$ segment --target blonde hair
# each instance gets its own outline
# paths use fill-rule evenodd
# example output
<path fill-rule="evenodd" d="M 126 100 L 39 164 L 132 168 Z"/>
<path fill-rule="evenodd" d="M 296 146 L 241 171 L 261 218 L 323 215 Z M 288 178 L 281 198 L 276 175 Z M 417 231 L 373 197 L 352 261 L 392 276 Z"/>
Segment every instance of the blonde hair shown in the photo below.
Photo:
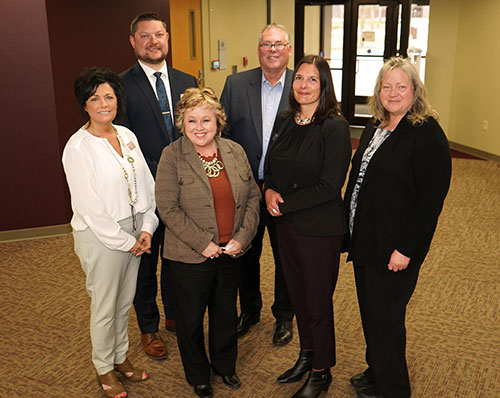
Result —
<path fill-rule="evenodd" d="M 380 70 L 375 85 L 373 96 L 369 98 L 368 104 L 369 104 L 371 113 L 376 120 L 384 124 L 389 122 L 389 114 L 382 104 L 380 98 L 380 94 L 384 78 L 387 72 L 399 69 L 406 73 L 412 84 L 414 89 L 414 100 L 412 105 L 409 110 L 408 119 L 413 125 L 421 124 L 429 115 L 438 120 L 438 114 L 431 106 L 427 98 L 427 91 L 419 76 L 418 72 L 414 65 L 407 59 L 400 57 L 393 57 L 386 61 Z"/>
<path fill-rule="evenodd" d="M 226 125 L 226 116 L 222 106 L 218 100 L 214 92 L 211 88 L 187 88 L 184 92 L 177 106 L 176 115 L 176 126 L 181 133 L 185 134 L 184 125 L 184 116 L 186 111 L 201 107 L 205 108 L 207 107 L 213 109 L 217 122 L 217 135 L 220 136 Z"/>

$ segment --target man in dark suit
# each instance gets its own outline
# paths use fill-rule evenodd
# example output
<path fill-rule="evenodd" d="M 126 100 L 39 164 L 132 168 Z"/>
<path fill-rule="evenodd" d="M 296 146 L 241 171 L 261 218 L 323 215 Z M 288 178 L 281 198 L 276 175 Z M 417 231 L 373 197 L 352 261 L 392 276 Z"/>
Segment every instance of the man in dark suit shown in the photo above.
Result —
<path fill-rule="evenodd" d="M 264 159 L 276 116 L 287 107 L 293 72 L 287 66 L 292 50 L 289 40 L 289 36 L 284 26 L 271 23 L 262 30 L 259 39 L 258 52 L 260 67 L 234 75 L 228 76 L 221 97 L 221 101 L 227 115 L 227 127 L 223 135 L 239 143 L 246 151 L 255 179 L 262 189 Z M 252 246 L 243 258 L 239 287 L 241 313 L 238 320 L 238 337 L 246 334 L 251 326 L 259 322 L 262 303 L 260 288 L 260 259 L 265 228 L 267 225 L 275 263 L 275 298 L 272 311 L 276 321 L 273 343 L 277 345 L 284 345 L 292 340 L 292 327 L 293 311 L 291 307 L 278 253 L 276 233 L 274 223 L 262 201 L 261 206 L 261 221 L 256 235 L 252 242 Z"/>
<path fill-rule="evenodd" d="M 168 52 L 168 34 L 165 21 L 153 13 L 141 13 L 131 23 L 130 42 L 138 59 L 137 63 L 121 74 L 126 95 L 127 114 L 123 124 L 132 130 L 136 135 L 151 172 L 155 177 L 157 167 L 163 148 L 180 136 L 174 124 L 174 113 L 178 100 L 187 87 L 198 87 L 196 79 L 192 76 L 172 68 L 167 65 L 165 60 Z M 157 263 L 160 247 L 163 243 L 164 226 L 161 222 L 152 238 L 151 254 L 142 256 L 138 277 L 136 294 L 134 303 L 145 352 L 154 359 L 166 359 L 167 349 L 158 332 L 160 314 L 156 303 L 157 287 Z M 165 328 L 175 332 L 175 323 L 170 288 L 170 279 L 168 269 L 168 260 L 161 257 L 161 293 L 166 319 Z"/>

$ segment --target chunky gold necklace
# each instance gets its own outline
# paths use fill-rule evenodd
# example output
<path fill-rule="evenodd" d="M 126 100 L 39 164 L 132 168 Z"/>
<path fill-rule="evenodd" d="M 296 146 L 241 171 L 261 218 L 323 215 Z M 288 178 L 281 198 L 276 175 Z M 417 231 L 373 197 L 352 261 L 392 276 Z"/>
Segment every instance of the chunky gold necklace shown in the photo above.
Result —
<path fill-rule="evenodd" d="M 215 154 L 213 159 L 209 161 L 205 160 L 198 152 L 198 156 L 202 164 L 207 176 L 210 178 L 214 178 L 219 176 L 221 171 L 224 169 L 224 165 L 221 160 L 217 159 L 217 154 Z"/>

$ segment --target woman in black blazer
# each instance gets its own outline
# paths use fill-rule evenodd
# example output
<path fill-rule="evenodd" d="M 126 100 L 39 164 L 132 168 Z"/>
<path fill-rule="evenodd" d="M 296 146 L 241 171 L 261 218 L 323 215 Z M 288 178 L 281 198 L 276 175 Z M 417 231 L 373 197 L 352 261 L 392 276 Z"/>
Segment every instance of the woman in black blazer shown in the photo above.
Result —
<path fill-rule="evenodd" d="M 300 380 L 305 373 L 311 371 L 305 384 L 294 394 L 293 398 L 314 398 L 329 387 L 332 380 L 329 368 L 335 365 L 335 345 L 332 298 L 337 279 L 340 253 L 344 237 L 348 230 L 346 215 L 341 196 L 341 189 L 344 183 L 351 155 L 351 147 L 348 123 L 342 118 L 339 104 L 336 99 L 328 63 L 320 56 L 305 56 L 296 66 L 290 98 L 290 110 L 277 120 L 266 157 L 264 186 L 267 210 L 276 218 L 278 245 L 284 273 L 293 309 L 296 313 L 301 347 L 299 358 L 293 367 L 277 378 L 278 383 L 288 383 Z"/>
<path fill-rule="evenodd" d="M 405 355 L 405 318 L 406 306 L 415 288 L 420 267 L 428 251 L 449 186 L 451 174 L 451 158 L 447 140 L 426 97 L 426 91 L 416 69 L 408 60 L 395 57 L 385 63 L 378 76 L 370 106 L 373 117 L 363 131 L 359 147 L 354 156 L 345 198 L 345 204 L 349 214 L 350 244 L 348 260 L 353 260 L 358 298 L 367 348 L 366 359 L 368 366 L 366 371 L 351 378 L 351 384 L 358 389 L 358 398 L 408 398 L 411 394 Z"/>

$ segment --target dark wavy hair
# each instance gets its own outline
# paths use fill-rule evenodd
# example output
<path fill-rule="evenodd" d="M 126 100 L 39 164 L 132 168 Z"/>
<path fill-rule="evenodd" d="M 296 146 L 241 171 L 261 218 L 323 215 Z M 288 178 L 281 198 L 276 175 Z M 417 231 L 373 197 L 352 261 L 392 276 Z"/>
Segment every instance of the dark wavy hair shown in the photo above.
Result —
<path fill-rule="evenodd" d="M 310 64 L 315 65 L 319 72 L 320 84 L 320 92 L 319 103 L 314 115 L 314 122 L 320 122 L 328 117 L 335 116 L 343 118 L 343 117 L 340 105 L 336 98 L 329 64 L 324 58 L 318 55 L 306 55 L 299 61 L 295 67 L 293 78 L 294 81 L 295 75 L 302 64 Z M 290 90 L 289 101 L 290 107 L 284 117 L 293 117 L 300 109 L 300 104 L 295 100 L 293 89 Z"/>
<path fill-rule="evenodd" d="M 119 76 L 109 69 L 100 67 L 89 67 L 84 70 L 76 79 L 74 83 L 74 94 L 78 104 L 79 109 L 86 121 L 89 121 L 89 116 L 86 110 L 85 111 L 86 102 L 96 91 L 101 84 L 108 83 L 112 88 L 117 99 L 117 112 L 115 120 L 121 120 L 124 118 L 126 111 L 125 95 L 121 79 Z"/>

